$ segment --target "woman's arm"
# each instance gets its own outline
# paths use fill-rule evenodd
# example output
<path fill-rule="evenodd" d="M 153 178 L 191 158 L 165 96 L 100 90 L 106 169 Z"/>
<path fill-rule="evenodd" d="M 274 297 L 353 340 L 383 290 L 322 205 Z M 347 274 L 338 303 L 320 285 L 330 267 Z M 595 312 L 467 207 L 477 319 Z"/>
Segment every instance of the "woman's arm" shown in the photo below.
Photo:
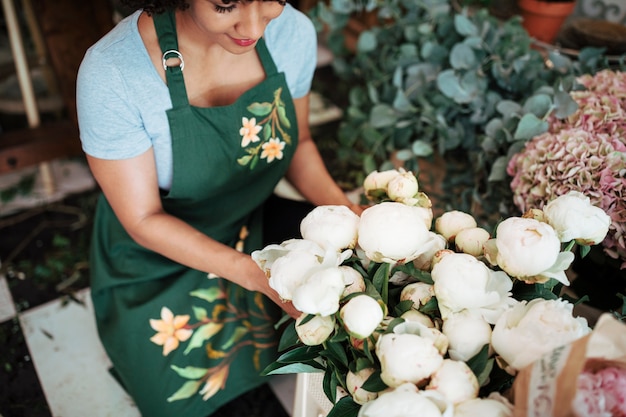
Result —
<path fill-rule="evenodd" d="M 274 290 L 270 288 L 268 280 L 263 272 L 249 256 L 212 239 L 181 220 L 165 212 L 161 204 L 153 153 L 152 148 L 137 157 L 121 160 L 107 160 L 88 156 L 89 167 L 122 225 L 132 238 L 139 244 L 188 267 L 223 277 L 251 291 L 259 291 L 266 295 L 293 317 L 297 317 L 300 313 L 289 303 L 283 303 Z"/>
<path fill-rule="evenodd" d="M 309 113 L 309 94 L 301 98 L 294 99 L 298 123 L 299 135 L 299 143 L 293 159 L 286 175 L 291 184 L 309 201 L 315 205 L 346 205 L 356 213 L 360 215 L 363 209 L 360 205 L 352 203 L 330 175 L 312 138 L 308 121 Z"/>

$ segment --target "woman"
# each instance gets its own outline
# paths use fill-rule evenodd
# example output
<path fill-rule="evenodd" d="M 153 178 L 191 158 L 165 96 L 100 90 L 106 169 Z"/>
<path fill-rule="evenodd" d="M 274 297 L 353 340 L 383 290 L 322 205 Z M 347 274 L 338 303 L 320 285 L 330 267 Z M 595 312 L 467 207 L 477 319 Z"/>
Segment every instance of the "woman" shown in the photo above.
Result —
<path fill-rule="evenodd" d="M 293 317 L 300 315 L 290 303 L 283 303 L 269 286 L 267 278 L 247 254 L 261 247 L 261 207 L 283 175 L 313 204 L 351 204 L 327 172 L 311 137 L 308 125 L 308 94 L 315 65 L 316 47 L 315 32 L 309 19 L 292 7 L 280 1 L 174 0 L 125 2 L 140 9 L 126 18 L 87 52 L 78 74 L 77 99 L 81 139 L 91 169 L 103 192 L 96 213 L 92 251 L 92 294 L 99 334 L 120 380 L 145 416 L 208 416 L 222 405 L 265 382 L 259 372 L 276 357 L 277 340 L 274 327 L 280 308 Z"/>

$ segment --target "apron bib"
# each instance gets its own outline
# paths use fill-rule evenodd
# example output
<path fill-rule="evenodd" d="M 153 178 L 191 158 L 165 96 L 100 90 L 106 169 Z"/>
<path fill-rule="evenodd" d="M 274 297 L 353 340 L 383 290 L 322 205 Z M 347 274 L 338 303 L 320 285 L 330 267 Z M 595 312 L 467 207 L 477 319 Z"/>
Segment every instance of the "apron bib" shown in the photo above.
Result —
<path fill-rule="evenodd" d="M 114 366 L 115 373 L 144 416 L 207 416 L 230 400 L 267 381 L 259 372 L 276 358 L 278 338 L 273 325 L 281 315 L 280 309 L 259 293 L 250 292 L 224 279 L 207 277 L 206 273 L 185 267 L 136 244 L 123 229 L 105 198 L 101 196 L 96 212 L 91 260 L 92 296 L 100 338 Z M 214 239 L 248 253 L 262 246 L 261 207 L 287 169 L 297 145 L 297 125 L 293 103 L 283 73 L 278 72 L 264 42 L 261 38 L 255 47 L 266 74 L 264 81 L 247 91 L 232 105 L 207 108 L 189 106 L 183 75 L 184 67 L 166 67 L 166 78 L 173 106 L 167 113 L 172 139 L 173 165 L 173 182 L 170 190 L 162 192 L 162 205 L 167 212 L 182 219 Z M 153 16 L 164 58 L 178 54 L 174 12 Z"/>

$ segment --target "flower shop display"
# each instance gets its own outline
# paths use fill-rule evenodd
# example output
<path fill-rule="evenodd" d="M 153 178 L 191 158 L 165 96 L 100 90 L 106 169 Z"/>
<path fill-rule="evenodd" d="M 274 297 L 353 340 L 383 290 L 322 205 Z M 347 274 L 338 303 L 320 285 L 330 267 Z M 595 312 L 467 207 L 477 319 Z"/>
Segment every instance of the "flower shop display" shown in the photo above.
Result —
<path fill-rule="evenodd" d="M 514 204 L 523 212 L 532 207 L 541 208 L 557 196 L 573 191 L 579 192 L 564 204 L 587 207 L 586 199 L 610 216 L 609 231 L 601 245 L 607 255 L 619 261 L 622 269 L 626 268 L 626 72 L 605 70 L 592 75 L 584 75 L 577 79 L 584 89 L 570 92 L 579 108 L 566 119 L 549 118 L 549 130 L 527 142 L 525 147 L 511 158 L 507 170 L 512 179 L 511 186 Z M 585 220 L 576 226 L 573 219 L 562 218 L 559 222 L 569 223 L 571 227 L 590 228 L 589 232 L 580 231 L 593 243 L 598 243 L 599 236 L 593 236 L 597 220 L 593 212 L 584 213 L 582 208 L 577 210 Z"/>
<path fill-rule="evenodd" d="M 585 318 L 574 316 L 572 301 L 560 295 L 569 282 L 565 273 L 574 259 L 575 247 L 597 244 L 608 230 L 609 215 L 595 211 L 589 200 L 584 200 L 585 209 L 559 201 L 573 197 L 569 194 L 554 196 L 548 212 L 534 207 L 522 216 L 505 219 L 492 232 L 483 229 L 466 213 L 452 210 L 433 219 L 430 198 L 420 190 L 414 174 L 402 169 L 371 172 L 364 182 L 364 192 L 372 203 L 358 219 L 345 212 L 345 221 L 337 221 L 337 214 L 345 210 L 331 205 L 314 208 L 301 223 L 302 239 L 293 239 L 253 252 L 252 256 L 284 300 L 291 300 L 303 313 L 298 319 L 289 321 L 280 343 L 281 356 L 264 373 L 324 372 L 323 389 L 333 406 L 327 417 L 430 416 L 436 417 L 491 416 L 519 416 L 517 375 L 552 351 L 579 341 L 593 331 Z M 600 220 L 591 228 L 576 228 L 590 211 Z M 626 329 L 621 328 L 617 338 L 626 338 Z"/>

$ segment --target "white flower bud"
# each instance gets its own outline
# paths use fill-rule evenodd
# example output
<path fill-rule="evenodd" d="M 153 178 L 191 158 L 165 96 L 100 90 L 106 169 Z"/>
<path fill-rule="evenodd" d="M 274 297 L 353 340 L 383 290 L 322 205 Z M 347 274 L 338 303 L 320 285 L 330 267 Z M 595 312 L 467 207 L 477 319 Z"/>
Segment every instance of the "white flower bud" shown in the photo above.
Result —
<path fill-rule="evenodd" d="M 467 310 L 463 310 L 450 315 L 443 321 L 442 332 L 447 336 L 449 343 L 448 355 L 455 360 L 466 361 L 477 355 L 484 345 L 489 345 L 491 340 L 492 327 L 479 315 Z"/>
<path fill-rule="evenodd" d="M 304 313 L 296 320 L 295 328 L 299 338 L 305 345 L 312 346 L 319 345 L 326 341 L 333 332 L 335 323 L 335 315 L 325 316 L 316 316 L 302 325 L 301 323 L 308 314 Z"/>
<path fill-rule="evenodd" d="M 351 249 L 355 247 L 357 240 L 357 231 L 360 218 L 346 206 L 340 205 L 328 205 L 317 207 L 307 214 L 300 224 L 300 230 L 303 238 L 318 243 L 322 248 L 339 251 L 343 249 Z"/>
<path fill-rule="evenodd" d="M 434 290 L 433 285 L 422 282 L 417 282 L 406 285 L 402 289 L 400 295 L 400 301 L 412 300 L 413 304 L 413 309 L 419 309 L 419 307 L 424 305 L 429 302 L 434 295 Z"/>
<path fill-rule="evenodd" d="M 346 376 L 346 383 L 349 393 L 357 404 L 363 405 L 367 402 L 371 401 L 378 397 L 378 393 L 365 390 L 361 387 L 376 370 L 373 368 L 365 368 L 355 373 L 349 370 Z"/>
<path fill-rule="evenodd" d="M 364 292 L 366 289 L 366 285 L 363 277 L 358 271 L 351 267 L 347 266 L 340 266 L 339 268 L 343 274 L 345 288 L 341 296 L 343 298 L 350 294 L 360 292 Z"/>
<path fill-rule="evenodd" d="M 453 210 L 444 213 L 435 220 L 435 228 L 436 232 L 442 235 L 450 242 L 454 241 L 455 237 L 462 230 L 477 227 L 477 222 L 472 215 L 457 210 Z"/>
<path fill-rule="evenodd" d="M 459 231 L 455 239 L 455 243 L 457 250 L 471 255 L 477 257 L 482 256 L 484 251 L 484 245 L 491 237 L 488 231 L 483 228 L 476 227 L 470 228 Z"/>
<path fill-rule="evenodd" d="M 340 309 L 340 315 L 346 329 L 350 335 L 356 338 L 363 339 L 371 335 L 381 323 L 384 317 L 384 311 L 380 304 L 373 298 L 367 295 L 363 294 L 352 298 Z"/>
<path fill-rule="evenodd" d="M 387 186 L 387 193 L 390 199 L 396 201 L 401 199 L 414 197 L 418 191 L 418 181 L 412 172 L 401 172 L 400 174 L 390 179 Z"/>

